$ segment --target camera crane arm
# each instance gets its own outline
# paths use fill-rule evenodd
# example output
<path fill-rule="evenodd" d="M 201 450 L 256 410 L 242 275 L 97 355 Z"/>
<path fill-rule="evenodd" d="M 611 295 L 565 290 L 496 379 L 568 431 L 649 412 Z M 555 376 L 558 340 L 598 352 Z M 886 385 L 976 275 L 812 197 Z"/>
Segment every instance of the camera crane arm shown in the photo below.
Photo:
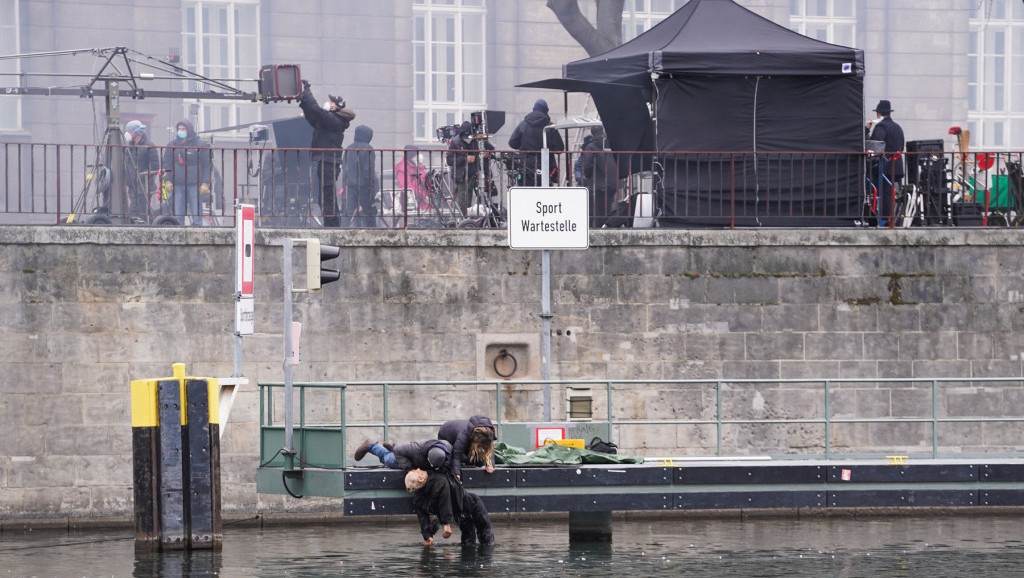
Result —
<path fill-rule="evenodd" d="M 15 96 L 26 95 L 59 96 L 77 96 L 83 98 L 122 96 L 134 99 L 159 98 L 230 100 L 256 102 L 266 101 L 259 91 L 249 92 L 239 90 L 223 81 L 210 78 L 124 47 L 69 50 L 0 56 L 0 60 L 69 55 L 90 54 L 104 58 L 99 70 L 95 74 L 85 75 L 89 82 L 78 86 L 54 87 L 37 87 L 25 86 L 23 82 L 16 86 L 0 86 L 0 95 Z M 192 80 L 219 88 L 221 92 L 213 91 L 149 91 L 139 86 L 139 80 L 153 78 L 142 74 L 135 74 L 132 63 L 148 66 L 170 75 L 162 78 Z M 129 52 L 145 57 L 148 62 L 129 57 Z M 18 73 L 23 81 L 28 76 L 24 73 Z M 103 87 L 96 86 L 102 82 Z"/>
<path fill-rule="evenodd" d="M 123 190 L 124 160 L 120 154 L 112 154 L 113 148 L 125 145 L 120 127 L 120 97 L 143 99 L 147 97 L 193 99 L 212 99 L 257 102 L 272 102 L 260 96 L 259 91 L 250 93 L 239 90 L 220 80 L 211 79 L 164 61 L 160 61 L 144 55 L 150 62 L 144 62 L 129 57 L 129 49 L 125 47 L 108 48 L 83 49 L 0 56 L 0 60 L 31 58 L 35 57 L 91 54 L 104 60 L 96 73 L 84 77 L 89 80 L 80 86 L 52 87 L 35 87 L 25 86 L 26 73 L 18 73 L 22 83 L 18 86 L 0 86 L 0 96 L 76 96 L 83 98 L 105 97 L 107 122 L 103 138 L 103 148 L 108 158 L 104 165 L 109 167 L 112 177 L 111 191 Z M 172 91 L 147 91 L 139 86 L 139 80 L 148 76 L 135 74 L 132 63 L 157 68 L 153 62 L 158 62 L 163 71 L 171 74 L 170 78 L 191 80 L 219 88 L 224 92 Z M 116 215 L 123 213 L 123 200 L 121 194 L 111 194 L 109 212 Z"/>

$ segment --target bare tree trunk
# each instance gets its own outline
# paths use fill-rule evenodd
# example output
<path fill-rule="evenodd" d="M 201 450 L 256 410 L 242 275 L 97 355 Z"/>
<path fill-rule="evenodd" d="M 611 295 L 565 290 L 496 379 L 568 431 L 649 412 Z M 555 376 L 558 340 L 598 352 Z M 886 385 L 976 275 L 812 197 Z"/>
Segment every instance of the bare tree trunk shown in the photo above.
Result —
<path fill-rule="evenodd" d="M 607 51 L 621 44 L 621 28 L 624 0 L 595 0 L 597 8 L 597 23 L 596 27 L 583 15 L 579 7 L 578 0 L 547 0 L 547 6 L 554 14 L 565 30 L 585 49 L 590 57 Z"/>

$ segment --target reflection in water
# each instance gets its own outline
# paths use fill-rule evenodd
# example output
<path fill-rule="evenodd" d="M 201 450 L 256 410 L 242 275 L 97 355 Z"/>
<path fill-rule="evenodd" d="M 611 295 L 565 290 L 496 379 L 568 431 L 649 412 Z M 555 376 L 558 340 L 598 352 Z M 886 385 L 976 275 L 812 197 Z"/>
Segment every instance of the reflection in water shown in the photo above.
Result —
<path fill-rule="evenodd" d="M 135 564 L 132 578 L 174 578 L 205 577 L 221 576 L 222 562 L 221 552 L 212 550 L 181 551 L 159 552 L 136 550 L 135 555 Z"/>
<path fill-rule="evenodd" d="M 908 518 L 696 519 L 680 518 L 613 521 L 613 542 L 569 543 L 567 521 L 523 519 L 518 521 L 495 520 L 498 545 L 461 547 L 456 537 L 424 548 L 415 519 L 379 523 L 353 522 L 323 526 L 245 528 L 225 527 L 222 551 L 168 552 L 135 551 L 131 530 L 73 533 L 37 532 L 0 534 L 1 577 L 77 577 L 176 578 L 197 576 L 318 578 L 332 576 L 380 576 L 523 578 L 533 577 L 612 576 L 649 578 L 655 576 L 717 577 L 730 576 L 797 577 L 865 577 L 967 576 L 989 578 L 1019 575 L 1024 563 L 1024 520 L 1014 516 Z"/>

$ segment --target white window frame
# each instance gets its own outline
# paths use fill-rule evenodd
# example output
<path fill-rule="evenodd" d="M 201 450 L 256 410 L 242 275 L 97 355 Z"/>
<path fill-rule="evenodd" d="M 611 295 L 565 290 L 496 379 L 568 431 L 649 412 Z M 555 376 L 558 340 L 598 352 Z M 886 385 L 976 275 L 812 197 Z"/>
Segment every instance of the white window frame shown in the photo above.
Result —
<path fill-rule="evenodd" d="M 671 5 L 669 11 L 655 11 L 652 0 L 626 0 L 623 8 L 622 29 L 622 41 L 627 42 L 647 31 L 686 4 L 688 0 L 665 0 Z"/>
<path fill-rule="evenodd" d="M 829 43 L 856 48 L 857 34 L 857 0 L 838 0 L 844 2 L 852 2 L 848 15 L 837 15 L 836 4 L 837 0 L 826 0 L 826 15 L 814 14 L 809 14 L 807 7 L 808 2 L 817 2 L 821 0 L 790 0 L 790 29 L 806 36 Z M 825 38 L 821 38 L 816 35 L 807 34 L 809 29 L 816 30 L 825 29 Z M 838 32 L 840 28 L 844 30 L 849 39 L 839 38 Z"/>
<path fill-rule="evenodd" d="M 251 79 L 259 77 L 260 37 L 260 0 L 185 0 L 182 4 L 182 67 L 205 77 L 218 80 L 233 79 Z M 193 120 L 197 131 L 209 130 L 255 122 L 261 119 L 261 111 L 259 106 L 243 101 L 204 101 L 183 102 L 183 117 Z M 223 35 L 208 33 L 202 30 L 204 9 L 225 9 L 227 30 Z M 210 63 L 207 47 L 209 39 L 225 36 L 226 62 Z M 236 29 L 238 9 L 253 10 L 254 30 L 240 31 Z M 238 139 L 247 138 L 249 132 L 242 130 L 217 133 L 218 138 Z M 201 91 L 206 89 L 204 83 L 189 80 L 184 83 L 185 91 Z M 255 87 L 231 81 L 225 83 L 239 90 L 252 92 Z M 256 62 L 243 62 L 243 52 L 252 54 Z M 242 39 L 248 40 L 251 46 L 243 50 L 238 46 Z M 227 69 L 227 75 L 210 71 L 215 69 Z M 195 22 L 189 22 L 190 8 Z"/>
<path fill-rule="evenodd" d="M 486 109 L 487 83 L 486 63 L 487 59 L 486 16 L 486 0 L 415 0 L 413 6 L 414 28 L 423 31 L 423 37 L 418 39 L 414 33 L 413 44 L 414 57 L 413 68 L 413 114 L 414 140 L 418 142 L 436 141 L 436 130 L 442 126 L 449 126 L 469 119 L 469 112 Z M 453 70 L 438 70 L 434 62 L 434 54 L 439 45 L 447 44 L 447 40 L 436 42 L 434 26 L 436 17 L 449 16 L 454 20 L 454 37 L 450 43 L 453 50 Z M 471 49 L 465 39 L 465 26 L 478 25 L 480 71 L 467 71 L 464 59 L 464 50 Z M 454 74 L 454 97 L 450 99 L 436 96 L 433 89 L 436 74 Z M 480 81 L 478 85 L 471 88 L 482 96 L 478 101 L 466 98 L 468 82 Z"/>
<path fill-rule="evenodd" d="M 20 0 L 0 0 L 0 37 L 4 40 L 0 47 L 0 53 L 20 54 Z M 0 101 L 0 132 L 18 132 L 23 131 L 22 105 L 22 96 L 1 96 Z M 0 81 L 0 85 L 7 86 L 18 86 L 21 68 L 19 59 L 8 59 L 0 62 L 0 71 L 5 73 Z"/>
<path fill-rule="evenodd" d="M 970 22 L 970 39 L 968 53 L 968 127 L 971 131 L 972 148 L 994 151 L 1017 150 L 1024 148 L 1024 107 L 1014 108 L 1014 99 L 1024 99 L 1024 70 L 1014 74 L 1014 64 L 1024 60 L 1024 7 L 1015 3 L 995 4 L 984 2 L 974 9 Z"/>

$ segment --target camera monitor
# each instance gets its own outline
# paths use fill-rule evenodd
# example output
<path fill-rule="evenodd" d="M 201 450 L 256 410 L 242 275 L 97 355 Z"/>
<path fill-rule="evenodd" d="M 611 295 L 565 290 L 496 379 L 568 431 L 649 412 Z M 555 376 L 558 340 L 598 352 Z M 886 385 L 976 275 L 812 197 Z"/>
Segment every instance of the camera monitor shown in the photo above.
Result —
<path fill-rule="evenodd" d="M 906 142 L 907 161 L 906 165 L 908 182 L 917 183 L 923 180 L 935 181 L 934 169 L 941 166 L 943 162 L 944 144 L 942 139 L 910 141 Z"/>
<path fill-rule="evenodd" d="M 302 87 L 300 69 L 298 65 L 284 64 L 280 65 L 264 65 L 260 71 L 260 92 L 265 102 L 284 100 L 298 99 L 302 92 Z"/>
<path fill-rule="evenodd" d="M 494 134 L 505 124 L 505 111 L 483 110 L 470 113 L 470 120 L 474 134 Z"/>

